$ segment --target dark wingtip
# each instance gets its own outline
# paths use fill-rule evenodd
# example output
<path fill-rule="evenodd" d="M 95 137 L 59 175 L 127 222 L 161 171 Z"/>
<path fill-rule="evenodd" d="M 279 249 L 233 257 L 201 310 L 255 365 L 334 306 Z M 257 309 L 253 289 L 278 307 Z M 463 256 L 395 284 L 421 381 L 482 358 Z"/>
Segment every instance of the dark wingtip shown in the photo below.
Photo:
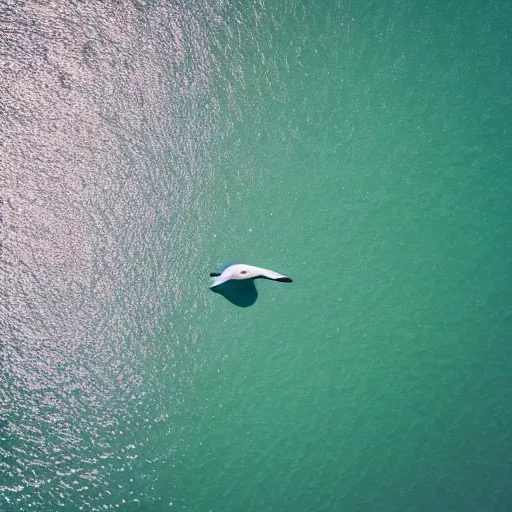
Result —
<path fill-rule="evenodd" d="M 283 277 L 281 278 L 274 279 L 277 280 L 275 281 L 287 283 L 291 283 L 294 281 L 291 278 L 287 277 Z"/>
<path fill-rule="evenodd" d="M 210 277 L 218 277 L 222 274 L 219 273 L 210 273 Z"/>

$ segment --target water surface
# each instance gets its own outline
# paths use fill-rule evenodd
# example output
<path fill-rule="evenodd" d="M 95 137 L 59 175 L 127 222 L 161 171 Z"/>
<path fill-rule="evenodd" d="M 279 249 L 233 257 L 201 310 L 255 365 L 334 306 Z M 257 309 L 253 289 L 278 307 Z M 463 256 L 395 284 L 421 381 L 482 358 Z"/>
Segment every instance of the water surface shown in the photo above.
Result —
<path fill-rule="evenodd" d="M 0 350 L 1 459 L 0 494 L 1 510 L 185 510 L 507 511 L 510 506 L 512 322 L 510 312 L 511 266 L 511 94 L 510 31 L 512 12 L 510 3 L 328 2 L 189 2 L 186 6 L 164 1 L 52 5 L 14 0 L 1 6 L 1 255 Z M 293 285 L 257 281 L 258 299 L 251 307 L 241 309 L 209 290 L 208 274 L 236 261 L 266 267 L 293 276 Z"/>

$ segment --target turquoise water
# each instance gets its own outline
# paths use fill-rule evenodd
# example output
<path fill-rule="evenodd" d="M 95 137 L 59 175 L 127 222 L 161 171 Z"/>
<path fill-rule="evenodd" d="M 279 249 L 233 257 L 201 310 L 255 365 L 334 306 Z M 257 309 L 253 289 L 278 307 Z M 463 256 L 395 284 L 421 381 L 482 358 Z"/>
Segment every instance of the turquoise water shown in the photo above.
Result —
<path fill-rule="evenodd" d="M 509 511 L 512 502 L 511 275 L 511 45 L 512 5 L 508 2 L 206 2 L 154 2 L 44 4 L 12 1 L 1 7 L 1 236 L 0 511 L 28 510 L 351 511 Z M 259 298 L 252 307 L 240 308 L 209 290 L 209 274 L 238 261 L 290 274 L 293 284 L 256 281 Z"/>

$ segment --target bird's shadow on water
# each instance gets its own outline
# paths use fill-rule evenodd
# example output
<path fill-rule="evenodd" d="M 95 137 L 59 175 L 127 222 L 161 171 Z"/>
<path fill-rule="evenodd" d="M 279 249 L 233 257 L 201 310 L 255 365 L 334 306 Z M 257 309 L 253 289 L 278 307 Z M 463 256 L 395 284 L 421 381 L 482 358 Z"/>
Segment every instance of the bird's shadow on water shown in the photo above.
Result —
<path fill-rule="evenodd" d="M 212 291 L 221 295 L 233 304 L 239 307 L 245 308 L 253 305 L 258 297 L 258 293 L 255 284 L 253 280 L 230 280 L 210 289 Z"/>

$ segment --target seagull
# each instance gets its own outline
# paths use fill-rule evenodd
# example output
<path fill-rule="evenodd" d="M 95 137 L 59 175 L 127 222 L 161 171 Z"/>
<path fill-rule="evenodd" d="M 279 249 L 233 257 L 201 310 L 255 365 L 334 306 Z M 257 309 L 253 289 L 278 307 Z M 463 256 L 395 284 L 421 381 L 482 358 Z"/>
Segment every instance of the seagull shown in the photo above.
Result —
<path fill-rule="evenodd" d="M 280 282 L 291 283 L 292 279 L 285 275 L 266 269 L 244 264 L 236 264 L 228 267 L 221 273 L 210 273 L 210 277 L 216 278 L 210 288 L 218 286 L 230 280 L 253 280 L 261 278 Z"/>

